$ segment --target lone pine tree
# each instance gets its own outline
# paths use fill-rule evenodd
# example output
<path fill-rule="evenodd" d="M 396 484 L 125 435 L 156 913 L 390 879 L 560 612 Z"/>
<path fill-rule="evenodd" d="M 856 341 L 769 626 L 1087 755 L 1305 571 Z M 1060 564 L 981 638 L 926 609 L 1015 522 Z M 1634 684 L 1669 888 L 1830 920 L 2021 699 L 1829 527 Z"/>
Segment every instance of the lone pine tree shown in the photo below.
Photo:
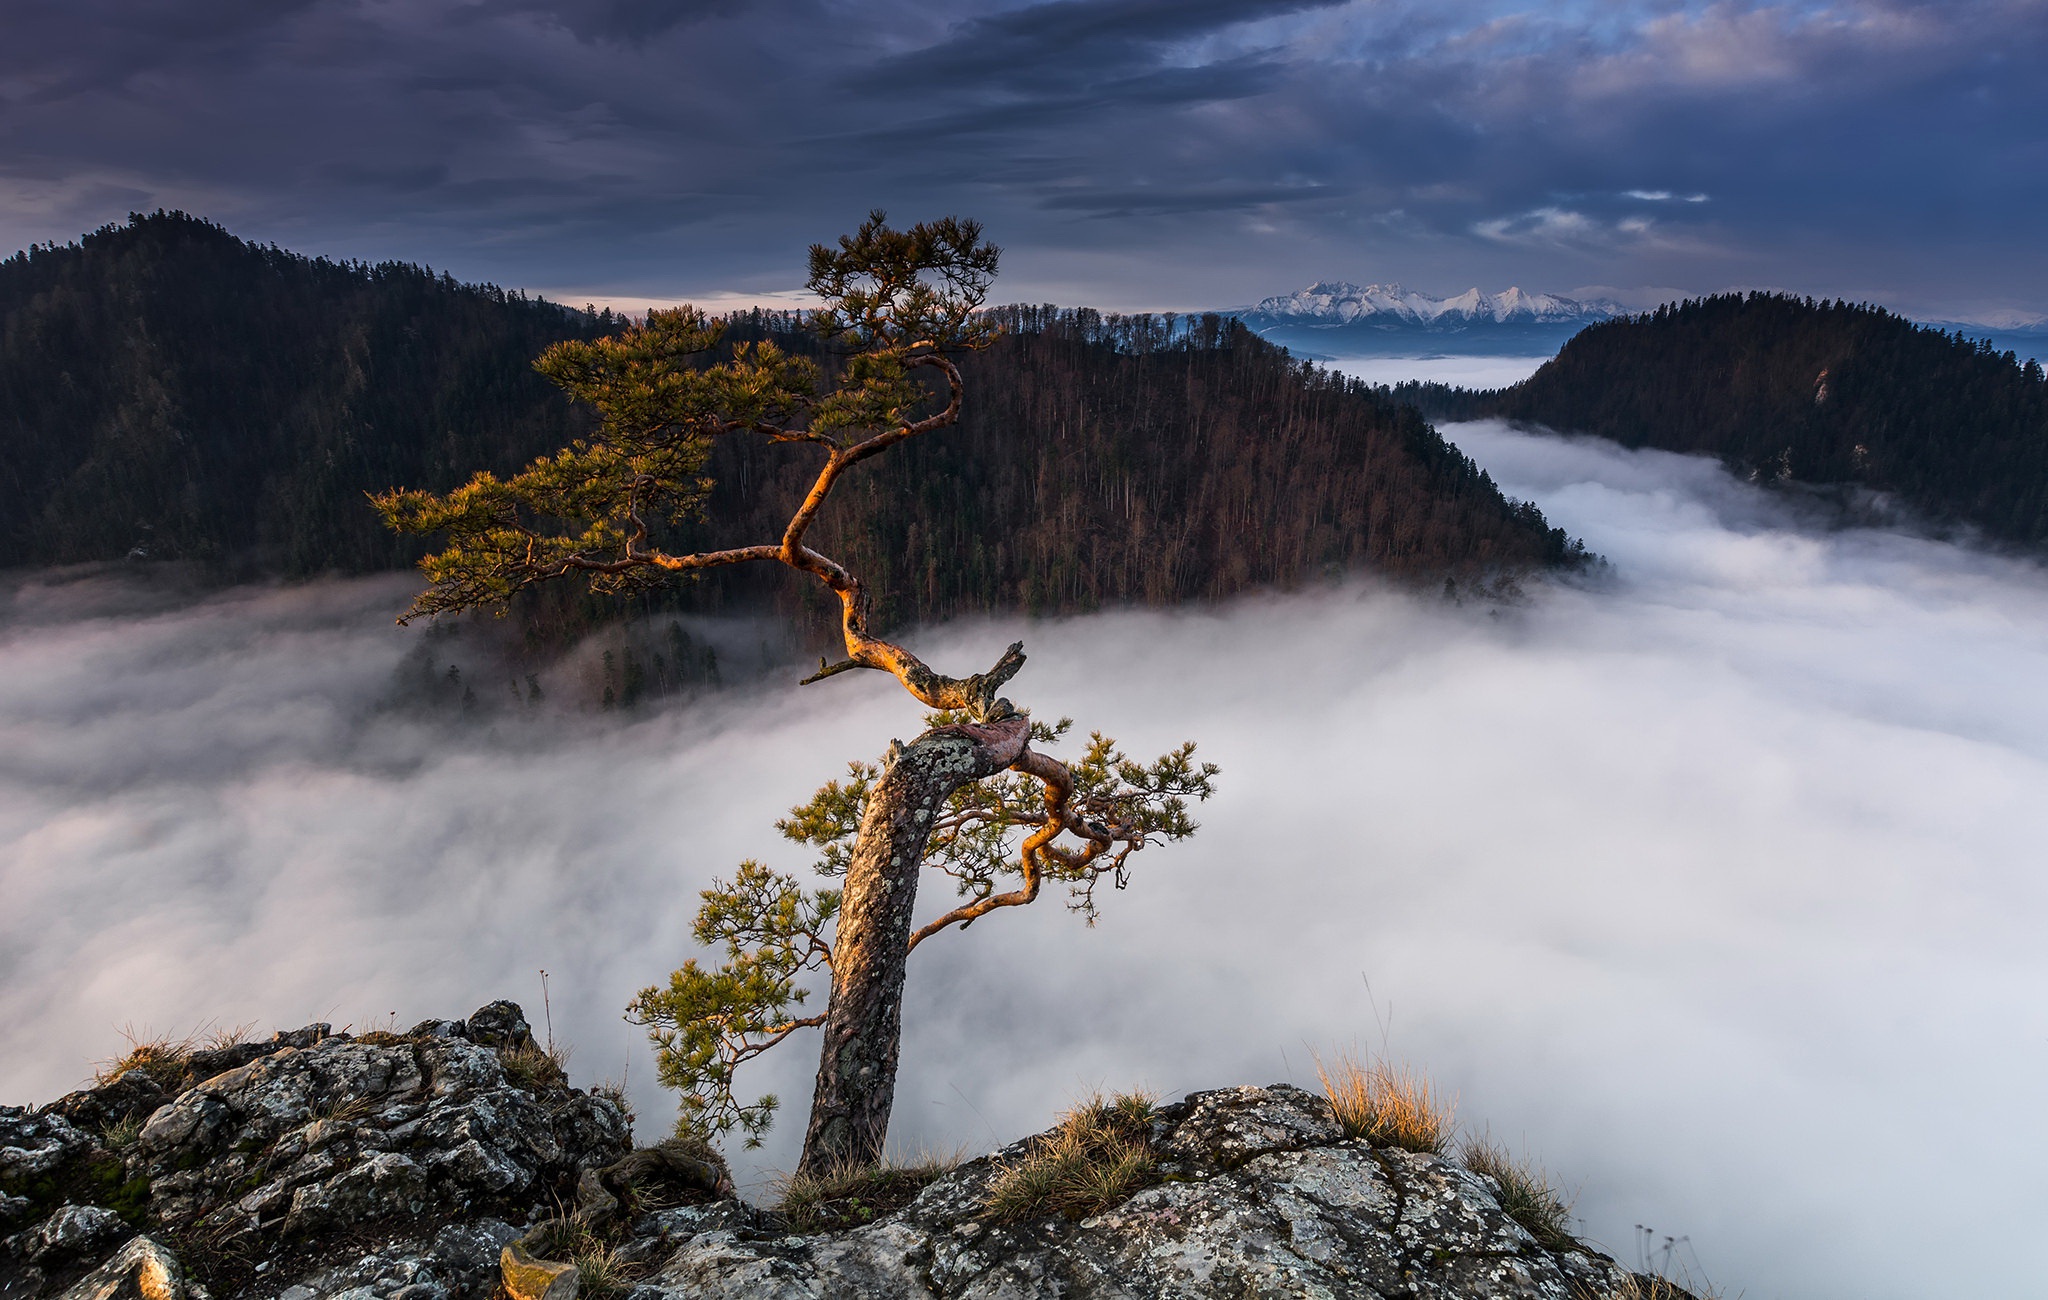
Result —
<path fill-rule="evenodd" d="M 695 935 L 727 952 L 716 970 L 690 961 L 628 1008 L 655 1040 L 663 1081 L 684 1092 L 684 1123 L 713 1134 L 741 1129 L 753 1143 L 773 1119 L 773 1096 L 743 1105 L 733 1092 L 734 1068 L 804 1027 L 823 1028 L 821 1057 L 800 1168 L 809 1174 L 880 1159 L 893 1101 L 907 955 L 923 941 L 1000 909 L 1033 903 L 1048 879 L 1068 884 L 1073 906 L 1093 920 L 1095 883 L 1109 875 L 1120 888 L 1132 852 L 1194 832 L 1184 801 L 1208 797 L 1216 768 L 1194 762 L 1192 742 L 1141 765 L 1097 733 L 1071 764 L 1033 747 L 1057 742 L 1072 724 L 1036 722 L 997 693 L 1025 663 L 1020 642 L 984 672 L 947 677 L 869 627 L 869 593 L 856 573 L 806 543 L 807 532 L 848 470 L 898 444 L 956 423 L 965 397 L 962 375 L 948 354 L 985 347 L 995 328 L 980 311 L 999 259 L 974 222 L 951 218 L 894 231 L 878 212 L 836 247 L 812 246 L 808 286 L 825 304 L 811 318 L 826 343 L 824 360 L 792 355 L 771 341 L 724 345 L 721 325 L 691 307 L 649 313 L 645 323 L 608 338 L 554 344 L 535 367 L 602 417 L 599 431 L 503 480 L 485 471 L 446 495 L 395 489 L 372 499 L 386 523 L 401 532 L 446 533 L 446 547 L 420 561 L 430 583 L 402 619 L 505 604 L 520 589 L 559 578 L 581 578 L 597 593 L 619 593 L 737 563 L 776 562 L 818 580 L 838 600 L 845 658 L 804 680 L 806 686 L 854 669 L 886 671 L 931 712 L 924 733 L 825 787 L 778 825 L 784 836 L 822 849 L 818 870 L 839 888 L 810 889 L 751 860 L 705 895 Z M 813 484 L 778 539 L 719 550 L 671 551 L 663 538 L 701 515 L 711 484 L 704 471 L 715 439 L 752 435 L 823 458 Z M 955 878 L 960 904 L 919 927 L 914 921 L 918 878 L 927 861 Z M 830 972 L 830 998 L 822 1014 L 796 1016 L 808 972 Z"/>

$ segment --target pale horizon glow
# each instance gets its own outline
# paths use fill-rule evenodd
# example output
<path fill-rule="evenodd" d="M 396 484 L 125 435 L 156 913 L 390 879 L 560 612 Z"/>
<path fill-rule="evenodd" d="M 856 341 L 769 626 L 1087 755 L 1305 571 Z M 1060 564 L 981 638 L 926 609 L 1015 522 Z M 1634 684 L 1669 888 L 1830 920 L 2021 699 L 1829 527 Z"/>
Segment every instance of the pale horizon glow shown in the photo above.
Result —
<path fill-rule="evenodd" d="M 1443 384 L 1480 390 L 1506 388 L 1527 378 L 1550 359 L 1550 355 L 1518 357 L 1504 356 L 1439 355 L 1416 357 L 1336 357 L 1316 362 L 1326 369 L 1376 385 L 1391 385 L 1412 381 Z"/>

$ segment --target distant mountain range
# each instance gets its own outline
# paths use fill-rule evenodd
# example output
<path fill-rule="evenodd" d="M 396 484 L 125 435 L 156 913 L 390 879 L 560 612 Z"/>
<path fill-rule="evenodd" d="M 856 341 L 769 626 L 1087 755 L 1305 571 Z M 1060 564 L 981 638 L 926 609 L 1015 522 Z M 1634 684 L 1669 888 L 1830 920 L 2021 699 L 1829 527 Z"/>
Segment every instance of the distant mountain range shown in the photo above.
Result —
<path fill-rule="evenodd" d="M 1379 356 L 1425 356 L 1434 354 L 1551 355 L 1583 327 L 1632 313 L 1630 306 L 1608 298 L 1578 299 L 1511 288 L 1490 294 L 1476 288 L 1442 299 L 1395 284 L 1358 285 L 1342 281 L 1320 281 L 1292 294 L 1274 296 L 1228 311 L 1265 338 L 1309 359 Z M 1982 321 L 1922 320 L 1920 324 L 1992 343 L 1996 351 L 2014 351 L 2019 360 L 2048 359 L 2048 317 L 2011 314 Z"/>
<path fill-rule="evenodd" d="M 1552 353 L 1582 327 L 1627 313 L 1624 305 L 1608 300 L 1582 300 L 1509 288 L 1496 294 L 1476 289 L 1443 299 L 1392 284 L 1360 286 L 1342 281 L 1322 281 L 1292 294 L 1269 297 L 1233 313 L 1263 336 L 1305 356 L 1405 355 L 1435 351 L 1478 353 Z"/>

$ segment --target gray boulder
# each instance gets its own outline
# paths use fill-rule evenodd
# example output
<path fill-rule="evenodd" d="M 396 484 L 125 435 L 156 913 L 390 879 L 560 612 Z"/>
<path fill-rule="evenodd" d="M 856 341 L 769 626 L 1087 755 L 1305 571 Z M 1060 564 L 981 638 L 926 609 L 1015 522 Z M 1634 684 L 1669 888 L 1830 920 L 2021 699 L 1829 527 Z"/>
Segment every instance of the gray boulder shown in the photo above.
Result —
<path fill-rule="evenodd" d="M 216 1300 L 297 1292 L 293 1300 L 349 1293 L 357 1300 L 405 1294 L 406 1300 L 479 1300 L 493 1289 L 502 1246 L 573 1199 L 586 1172 L 611 1166 L 631 1149 L 630 1121 L 617 1102 L 577 1090 L 537 1051 L 519 1007 L 495 1002 L 467 1021 L 429 1021 L 413 1034 L 335 1035 L 325 1024 L 188 1055 L 180 1066 L 184 1089 L 169 1097 L 136 1070 L 38 1111 L 0 1107 L 0 1300 L 48 1300 L 124 1261 L 131 1282 L 149 1250 L 181 1262 L 179 1294 L 201 1282 Z"/>
<path fill-rule="evenodd" d="M 177 1300 L 198 1299 L 187 1285 L 183 1269 L 173 1254 L 146 1235 L 134 1238 L 97 1267 L 58 1294 L 58 1300 Z"/>

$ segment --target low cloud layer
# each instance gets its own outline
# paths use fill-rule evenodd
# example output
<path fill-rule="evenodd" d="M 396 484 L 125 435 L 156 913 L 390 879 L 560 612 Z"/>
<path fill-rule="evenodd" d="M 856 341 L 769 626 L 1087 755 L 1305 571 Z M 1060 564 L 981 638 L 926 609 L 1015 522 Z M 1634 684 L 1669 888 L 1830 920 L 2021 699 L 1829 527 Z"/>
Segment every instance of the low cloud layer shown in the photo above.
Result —
<path fill-rule="evenodd" d="M 1196 841 L 1146 852 L 1093 931 L 1048 901 L 924 946 L 913 963 L 896 1142 L 981 1149 L 1045 1123 L 1080 1091 L 1313 1079 L 1310 1052 L 1385 1045 L 1459 1094 L 1461 1118 L 1547 1164 L 1597 1239 L 1631 1263 L 1633 1224 L 1688 1238 L 1713 1282 L 1752 1297 L 1969 1297 L 2025 1291 L 2036 1266 L 2015 1244 L 2034 1233 L 2048 1048 L 2040 845 L 2048 836 L 2048 581 L 2037 566 L 1897 533 L 1837 529 L 1696 459 L 1465 425 L 1449 432 L 1510 491 L 1534 500 L 1613 563 L 1603 580 L 1532 588 L 1520 604 L 1427 599 L 1361 586 L 1244 601 L 1221 609 L 942 627 L 915 640 L 940 665 L 976 669 L 1021 633 L 1033 658 L 1011 693 L 1042 715 L 1070 714 L 1150 754 L 1191 736 L 1225 772 Z M 387 706 L 418 635 L 388 626 L 406 587 L 389 581 L 156 598 L 124 585 L 29 580 L 11 589 L 0 636 L 0 1099 L 50 1099 L 122 1047 L 118 1027 L 413 1021 L 512 995 L 539 1017 L 541 967 L 578 1082 L 628 1074 L 648 1130 L 672 1113 L 622 1004 L 685 957 L 696 892 L 747 855 L 799 867 L 769 823 L 817 782 L 917 728 L 916 709 L 879 679 L 757 685 L 633 715 L 509 708 L 466 727 Z M 751 1083 L 783 1094 L 787 1115 L 749 1175 L 791 1163 L 816 1043 L 799 1040 L 764 1059 Z"/>

